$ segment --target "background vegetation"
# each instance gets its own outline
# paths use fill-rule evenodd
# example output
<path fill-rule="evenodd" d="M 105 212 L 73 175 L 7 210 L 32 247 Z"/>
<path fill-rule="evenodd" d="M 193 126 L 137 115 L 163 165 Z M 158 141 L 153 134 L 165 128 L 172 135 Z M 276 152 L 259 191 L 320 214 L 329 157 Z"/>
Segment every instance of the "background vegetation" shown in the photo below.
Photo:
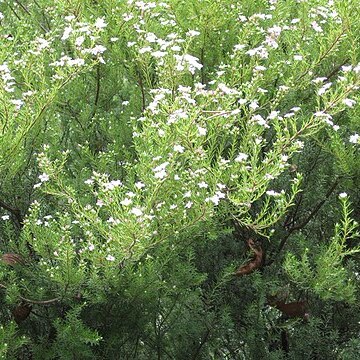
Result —
<path fill-rule="evenodd" d="M 359 259 L 360 158 L 359 153 L 360 17 L 357 0 L 255 0 L 251 1 L 207 0 L 122 1 L 112 0 L 2 0 L 0 4 L 0 358 L 11 359 L 357 359 L 360 352 Z"/>

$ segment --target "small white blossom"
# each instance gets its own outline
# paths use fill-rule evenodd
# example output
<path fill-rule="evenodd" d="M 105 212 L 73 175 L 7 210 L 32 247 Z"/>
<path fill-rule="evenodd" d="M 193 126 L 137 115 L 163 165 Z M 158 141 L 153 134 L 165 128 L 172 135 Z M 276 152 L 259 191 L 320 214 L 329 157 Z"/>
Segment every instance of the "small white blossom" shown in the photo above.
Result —
<path fill-rule="evenodd" d="M 137 189 L 141 189 L 145 187 L 145 184 L 139 181 L 140 182 L 137 182 L 134 184 Z"/>
<path fill-rule="evenodd" d="M 208 188 L 208 184 L 206 182 L 202 181 L 203 182 L 198 183 L 199 188 Z"/>
<path fill-rule="evenodd" d="M 102 29 L 106 27 L 107 25 L 107 24 L 104 20 L 103 18 L 98 18 L 95 23 L 94 26 L 99 29 Z"/>
<path fill-rule="evenodd" d="M 348 72 L 352 70 L 352 65 L 345 65 L 341 67 L 341 70 L 344 72 Z"/>
<path fill-rule="evenodd" d="M 190 198 L 191 196 L 191 191 L 187 191 L 183 196 L 185 198 Z"/>
<path fill-rule="evenodd" d="M 281 195 L 281 194 L 273 190 L 268 190 L 267 192 L 266 190 L 266 194 L 269 196 L 273 196 L 276 197 Z"/>
<path fill-rule="evenodd" d="M 323 31 L 323 30 L 319 24 L 315 21 L 311 23 L 312 28 L 317 32 L 322 33 Z"/>
<path fill-rule="evenodd" d="M 18 111 L 24 103 L 21 99 L 13 99 L 15 100 L 10 100 L 10 101 L 14 106 L 15 104 L 15 107 Z"/>
<path fill-rule="evenodd" d="M 80 47 L 83 43 L 85 39 L 85 38 L 84 36 L 80 36 L 76 38 L 75 43 L 76 46 Z"/>
<path fill-rule="evenodd" d="M 41 182 L 45 182 L 49 180 L 49 175 L 45 173 L 44 173 L 40 175 L 39 174 L 39 178 Z"/>
<path fill-rule="evenodd" d="M 236 162 L 243 162 L 247 160 L 248 158 L 248 154 L 243 153 L 239 153 L 237 157 L 233 160 Z"/>
<path fill-rule="evenodd" d="M 102 54 L 106 49 L 107 48 L 101 45 L 95 45 L 94 48 L 90 49 L 89 52 L 93 55 L 95 55 Z"/>
<path fill-rule="evenodd" d="M 173 149 L 174 151 L 179 153 L 183 153 L 185 149 L 183 146 L 179 145 L 174 145 Z"/>
<path fill-rule="evenodd" d="M 322 95 L 331 87 L 332 83 L 330 82 L 328 83 L 327 83 L 321 87 L 318 91 L 318 95 Z"/>
<path fill-rule="evenodd" d="M 214 205 L 218 205 L 220 201 L 220 199 L 225 198 L 225 194 L 219 191 L 217 191 L 213 196 L 206 199 L 204 200 L 208 202 L 210 201 L 213 202 Z"/>
<path fill-rule="evenodd" d="M 193 202 L 192 201 L 188 201 L 185 205 L 185 208 L 191 208 L 193 204 Z"/>
<path fill-rule="evenodd" d="M 325 77 L 319 77 L 312 80 L 312 82 L 316 84 L 324 82 L 324 81 L 328 79 Z"/>
<path fill-rule="evenodd" d="M 339 194 L 339 197 L 342 198 L 346 198 L 348 196 L 346 192 L 343 192 Z"/>
<path fill-rule="evenodd" d="M 350 142 L 355 144 L 359 142 L 359 138 L 360 138 L 359 134 L 355 133 L 355 134 L 350 136 L 349 140 Z"/>
<path fill-rule="evenodd" d="M 166 54 L 166 52 L 160 51 L 155 51 L 151 53 L 152 56 L 156 58 L 161 58 L 165 56 Z"/>
<path fill-rule="evenodd" d="M 71 26 L 67 26 L 64 30 L 64 32 L 62 36 L 61 40 L 63 40 L 63 41 L 68 39 L 73 30 Z"/>
<path fill-rule="evenodd" d="M 129 206 L 132 202 L 133 201 L 129 198 L 126 198 L 119 203 L 124 206 Z"/>
<path fill-rule="evenodd" d="M 109 254 L 109 255 L 106 256 L 106 260 L 111 261 L 115 261 L 115 257 Z"/>
<path fill-rule="evenodd" d="M 198 127 L 198 132 L 199 136 L 205 136 L 207 132 L 206 128 L 205 128 L 198 126 L 197 129 Z"/>
<path fill-rule="evenodd" d="M 239 51 L 245 48 L 247 46 L 242 44 L 238 44 L 234 46 L 234 51 Z"/>
<path fill-rule="evenodd" d="M 131 209 L 131 213 L 136 216 L 139 217 L 143 215 L 143 213 L 141 209 L 137 207 L 135 207 Z"/>
<path fill-rule="evenodd" d="M 200 32 L 195 30 L 189 30 L 186 34 L 187 36 L 192 37 L 200 35 Z"/>
<path fill-rule="evenodd" d="M 347 99 L 343 99 L 342 102 L 344 104 L 349 107 L 353 107 L 356 103 L 356 101 L 352 99 L 346 98 Z"/>
<path fill-rule="evenodd" d="M 257 101 L 253 101 L 249 104 L 249 108 L 253 110 L 257 109 L 259 106 Z"/>

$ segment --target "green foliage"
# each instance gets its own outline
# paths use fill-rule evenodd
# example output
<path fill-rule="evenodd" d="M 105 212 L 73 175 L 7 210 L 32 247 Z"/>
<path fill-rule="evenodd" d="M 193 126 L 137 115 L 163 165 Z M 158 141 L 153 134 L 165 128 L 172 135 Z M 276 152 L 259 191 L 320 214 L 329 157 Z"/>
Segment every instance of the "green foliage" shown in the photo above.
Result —
<path fill-rule="evenodd" d="M 347 249 L 347 241 L 359 237 L 359 232 L 357 231 L 358 225 L 351 217 L 350 205 L 346 194 L 341 194 L 342 198 L 343 218 L 340 223 L 335 224 L 335 233 L 330 242 L 321 248 L 317 254 L 313 256 L 315 264 L 312 265 L 308 255 L 309 249 L 305 249 L 304 253 L 299 261 L 293 254 L 288 253 L 284 265 L 285 270 L 293 281 L 304 289 L 311 289 L 324 300 L 341 300 L 351 302 L 356 301 L 356 286 L 347 269 L 345 268 L 344 259 L 360 251 L 359 247 Z"/>
<path fill-rule="evenodd" d="M 6 359 L 355 359 L 359 351 L 360 314 L 359 303 L 359 153 L 360 19 L 357 1 L 319 0 L 286 1 L 282 0 L 232 1 L 228 0 L 122 1 L 111 0 L 7 1 L 0 1 L 0 357 Z"/>

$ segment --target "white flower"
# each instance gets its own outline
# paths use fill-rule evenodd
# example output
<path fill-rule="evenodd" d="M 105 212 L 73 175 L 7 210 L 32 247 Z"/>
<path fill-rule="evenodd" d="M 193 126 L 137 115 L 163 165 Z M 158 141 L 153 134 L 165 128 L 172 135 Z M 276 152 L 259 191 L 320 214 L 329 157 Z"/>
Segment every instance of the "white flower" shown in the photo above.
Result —
<path fill-rule="evenodd" d="M 189 30 L 186 34 L 187 36 L 192 37 L 200 35 L 200 32 L 195 30 Z"/>
<path fill-rule="evenodd" d="M 131 213 L 136 216 L 138 217 L 143 215 L 143 213 L 141 209 L 137 207 L 135 207 L 131 209 Z"/>
<path fill-rule="evenodd" d="M 115 219 L 112 217 L 110 217 L 107 221 L 107 223 L 117 225 L 121 222 L 120 221 L 119 219 Z"/>
<path fill-rule="evenodd" d="M 64 17 L 65 21 L 69 22 L 75 19 L 75 16 L 73 15 L 68 15 L 70 16 L 66 16 Z"/>
<path fill-rule="evenodd" d="M 174 148 L 174 151 L 179 153 L 183 153 L 185 148 L 183 146 L 179 145 L 174 145 L 173 150 Z"/>
<path fill-rule="evenodd" d="M 156 178 L 161 179 L 165 178 L 167 174 L 166 175 L 166 170 L 164 169 L 162 170 L 161 170 L 155 173 L 154 176 Z"/>
<path fill-rule="evenodd" d="M 225 194 L 219 191 L 217 191 L 212 197 L 205 199 L 205 201 L 209 201 L 213 202 L 214 205 L 218 205 L 220 201 L 220 199 L 225 198 Z"/>
<path fill-rule="evenodd" d="M 157 38 L 155 34 L 150 32 L 151 33 L 146 34 L 146 37 L 145 38 L 148 42 L 152 43 L 156 42 Z"/>
<path fill-rule="evenodd" d="M 188 201 L 185 205 L 185 208 L 191 208 L 193 204 L 193 202 L 192 201 Z"/>
<path fill-rule="evenodd" d="M 121 205 L 126 206 L 130 205 L 132 202 L 132 200 L 128 198 L 126 198 L 120 202 Z"/>
<path fill-rule="evenodd" d="M 206 128 L 205 128 L 198 126 L 197 129 L 198 127 L 198 132 L 199 136 L 205 136 L 207 132 Z"/>
<path fill-rule="evenodd" d="M 323 30 L 319 24 L 315 21 L 311 23 L 312 26 L 315 31 L 320 33 L 324 31 Z"/>
<path fill-rule="evenodd" d="M 339 194 L 339 197 L 342 198 L 346 198 L 348 196 L 346 192 L 343 192 Z"/>
<path fill-rule="evenodd" d="M 345 65 L 341 67 L 341 70 L 344 72 L 348 72 L 352 70 L 352 65 Z"/>
<path fill-rule="evenodd" d="M 166 54 L 166 52 L 160 51 L 155 51 L 151 53 L 152 56 L 156 58 L 161 58 L 165 56 Z"/>
<path fill-rule="evenodd" d="M 113 180 L 111 181 L 103 184 L 103 185 L 106 190 L 112 190 L 117 187 L 121 186 L 122 184 L 120 180 Z"/>
<path fill-rule="evenodd" d="M 93 251 L 95 248 L 96 247 L 92 244 L 91 243 L 88 247 L 89 251 Z"/>
<path fill-rule="evenodd" d="M 103 18 L 98 18 L 95 23 L 94 26 L 99 29 L 102 29 L 106 27 L 107 25 L 107 24 L 104 20 Z"/>
<path fill-rule="evenodd" d="M 109 254 L 106 256 L 106 260 L 111 261 L 115 261 L 115 257 Z"/>
<path fill-rule="evenodd" d="M 75 45 L 79 47 L 80 46 L 82 45 L 85 39 L 85 38 L 84 36 L 81 36 L 77 37 L 75 41 Z"/>
<path fill-rule="evenodd" d="M 253 110 L 257 109 L 259 106 L 257 102 L 258 101 L 253 101 L 249 104 L 249 108 L 251 108 Z"/>
<path fill-rule="evenodd" d="M 136 182 L 134 185 L 137 189 L 141 189 L 145 187 L 145 184 L 139 181 L 140 182 Z"/>
<path fill-rule="evenodd" d="M 319 77 L 312 80 L 312 82 L 316 84 L 323 82 L 328 79 L 325 77 Z"/>
<path fill-rule="evenodd" d="M 272 112 L 268 115 L 267 119 L 271 120 L 277 118 L 279 114 L 279 111 L 270 111 Z"/>
<path fill-rule="evenodd" d="M 332 83 L 330 82 L 328 83 L 327 83 L 321 87 L 318 91 L 318 95 L 322 95 L 331 87 Z"/>
<path fill-rule="evenodd" d="M 65 28 L 61 40 L 63 40 L 63 41 L 68 39 L 73 30 L 71 26 L 69 26 Z"/>
<path fill-rule="evenodd" d="M 208 188 L 208 184 L 206 182 L 202 181 L 203 182 L 198 183 L 199 188 Z"/>
<path fill-rule="evenodd" d="M 10 101 L 14 106 L 15 104 L 15 107 L 18 111 L 24 103 L 21 99 L 13 99 L 15 100 L 10 100 Z"/>
<path fill-rule="evenodd" d="M 266 121 L 261 115 L 257 114 L 252 117 L 253 122 L 254 121 L 261 126 L 267 127 L 268 128 L 269 126 Z"/>
<path fill-rule="evenodd" d="M 131 18 L 132 20 L 134 16 L 132 14 L 124 13 L 123 16 L 124 21 L 127 22 L 131 20 Z"/>
<path fill-rule="evenodd" d="M 39 178 L 41 182 L 45 182 L 49 180 L 49 175 L 45 174 L 47 173 L 42 173 L 44 174 L 39 175 Z"/>
<path fill-rule="evenodd" d="M 352 99 L 346 98 L 342 100 L 342 104 L 343 102 L 346 106 L 350 107 L 353 107 L 356 103 L 356 101 Z"/>
<path fill-rule="evenodd" d="M 72 59 L 68 60 L 67 64 L 70 66 L 81 66 L 85 64 L 85 60 L 81 58 L 77 58 L 79 59 Z"/>
<path fill-rule="evenodd" d="M 152 169 L 153 170 L 155 174 L 154 173 L 155 178 L 157 178 L 162 179 L 166 177 L 166 168 L 169 164 L 169 162 L 165 162 Z"/>
<path fill-rule="evenodd" d="M 179 72 L 184 70 L 184 62 L 188 65 L 188 69 L 191 74 L 194 74 L 196 69 L 200 70 L 203 66 L 202 64 L 198 62 L 200 60 L 192 55 L 186 54 L 182 56 L 178 55 L 175 54 L 174 56 L 177 62 L 176 68 Z"/>
<path fill-rule="evenodd" d="M 5 221 L 5 220 L 9 220 L 10 218 L 10 216 L 8 215 L 4 215 L 0 217 L 2 218 L 1 219 Z"/>
<path fill-rule="evenodd" d="M 245 48 L 246 46 L 247 45 L 240 44 L 236 44 L 234 47 L 234 51 L 239 51 Z"/>
<path fill-rule="evenodd" d="M 149 46 L 145 47 L 144 47 L 140 49 L 139 48 L 139 53 L 141 54 L 145 54 L 144 53 L 152 51 L 152 48 Z"/>
<path fill-rule="evenodd" d="M 237 162 L 243 162 L 247 160 L 248 159 L 248 155 L 244 153 L 239 153 L 237 157 L 236 157 L 234 161 Z"/>
<path fill-rule="evenodd" d="M 303 56 L 301 55 L 294 55 L 294 60 L 299 61 L 303 60 Z"/>
<path fill-rule="evenodd" d="M 266 194 L 269 196 L 273 196 L 276 197 L 281 195 L 281 194 L 273 190 L 268 190 L 267 192 L 266 190 Z"/>
<path fill-rule="evenodd" d="M 101 45 L 97 45 L 95 46 L 93 47 L 95 48 L 90 49 L 89 52 L 94 55 L 102 54 L 106 49 L 107 48 Z"/>
<path fill-rule="evenodd" d="M 224 84 L 222 83 L 221 82 L 218 86 L 218 89 L 224 93 L 224 94 L 229 95 L 234 95 L 238 94 L 238 91 L 234 89 L 230 88 Z"/>
<path fill-rule="evenodd" d="M 176 45 L 175 45 L 170 48 L 170 49 L 175 52 L 177 52 L 181 50 L 180 46 Z"/>
<path fill-rule="evenodd" d="M 360 136 L 356 133 L 355 134 L 350 136 L 349 140 L 350 142 L 355 144 L 359 142 L 359 140 Z"/>

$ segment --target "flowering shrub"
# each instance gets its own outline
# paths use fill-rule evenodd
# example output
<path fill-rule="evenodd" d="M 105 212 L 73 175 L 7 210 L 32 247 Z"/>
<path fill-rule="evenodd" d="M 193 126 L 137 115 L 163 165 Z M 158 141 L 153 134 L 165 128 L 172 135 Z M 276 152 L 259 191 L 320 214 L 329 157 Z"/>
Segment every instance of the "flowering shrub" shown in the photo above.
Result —
<path fill-rule="evenodd" d="M 1 39 L 0 78 L 0 219 L 0 300 L 2 304 L 0 353 L 3 358 L 65 359 L 73 358 L 194 359 L 280 359 L 287 355 L 296 358 L 346 358 L 344 352 L 357 354 L 360 318 L 353 316 L 358 298 L 358 220 L 359 190 L 359 105 L 360 65 L 358 40 L 360 27 L 354 14 L 358 11 L 356 1 L 308 0 L 287 1 L 265 0 L 246 2 L 204 0 L 190 1 L 33 1 L 0 2 Z M 304 303 L 310 304 L 310 318 L 288 320 L 284 304 L 302 304 L 302 309 L 291 314 L 305 313 Z M 251 268 L 235 278 L 237 269 Z M 345 318 L 351 323 L 343 336 Z M 324 340 L 320 330 L 331 335 Z"/>

